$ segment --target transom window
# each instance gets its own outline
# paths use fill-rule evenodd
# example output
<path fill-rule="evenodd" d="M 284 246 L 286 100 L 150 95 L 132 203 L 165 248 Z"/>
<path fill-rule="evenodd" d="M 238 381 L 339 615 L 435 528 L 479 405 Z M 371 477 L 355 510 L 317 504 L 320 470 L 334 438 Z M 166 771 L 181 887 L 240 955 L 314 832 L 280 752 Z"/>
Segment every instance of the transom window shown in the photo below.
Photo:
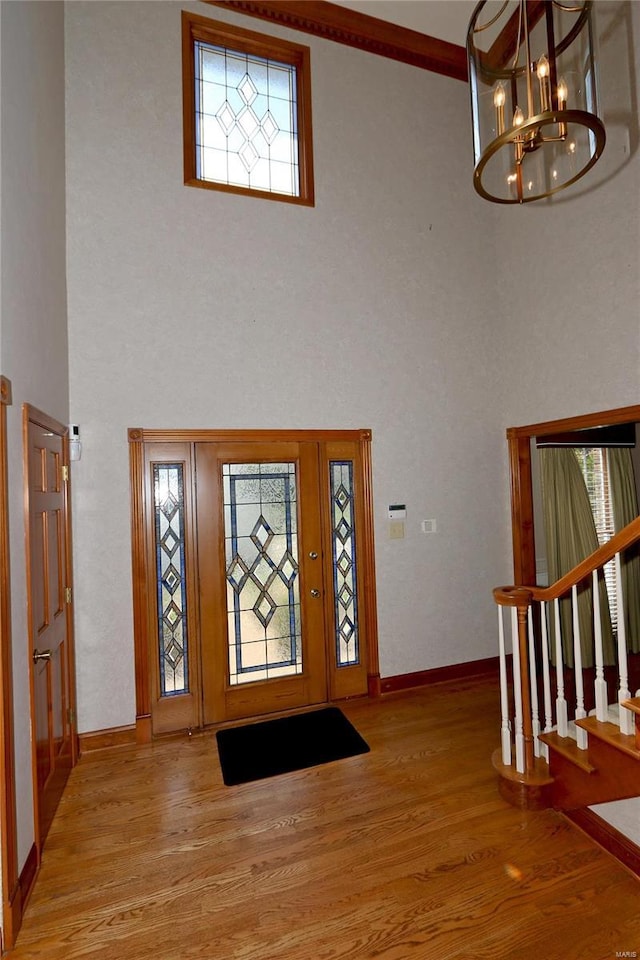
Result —
<path fill-rule="evenodd" d="M 311 123 L 308 48 L 183 12 L 185 182 L 189 185 L 218 189 L 313 205 L 313 185 L 311 151 Z"/>

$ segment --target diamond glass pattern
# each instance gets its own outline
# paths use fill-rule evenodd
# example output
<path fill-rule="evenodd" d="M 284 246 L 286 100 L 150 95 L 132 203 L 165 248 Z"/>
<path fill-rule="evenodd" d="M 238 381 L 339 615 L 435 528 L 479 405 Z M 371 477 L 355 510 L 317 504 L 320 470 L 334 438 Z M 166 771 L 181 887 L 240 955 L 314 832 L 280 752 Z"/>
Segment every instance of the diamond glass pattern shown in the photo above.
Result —
<path fill-rule="evenodd" d="M 254 681 L 298 674 L 302 672 L 302 657 L 298 564 L 296 470 L 295 463 L 237 463 L 223 465 L 229 660 L 229 682 L 234 685 Z"/>
<path fill-rule="evenodd" d="M 161 696 L 169 696 L 188 692 L 187 606 L 185 568 L 183 464 L 153 464 L 154 494 L 158 637 L 158 649 Z"/>
<path fill-rule="evenodd" d="M 196 173 L 198 179 L 251 189 L 296 196 L 300 195 L 297 124 L 297 83 L 295 66 L 196 41 L 195 45 Z"/>
<path fill-rule="evenodd" d="M 353 461 L 329 461 L 332 522 L 332 547 L 334 586 L 336 661 L 338 668 L 359 663 L 358 601 L 357 594 L 354 516 Z"/>

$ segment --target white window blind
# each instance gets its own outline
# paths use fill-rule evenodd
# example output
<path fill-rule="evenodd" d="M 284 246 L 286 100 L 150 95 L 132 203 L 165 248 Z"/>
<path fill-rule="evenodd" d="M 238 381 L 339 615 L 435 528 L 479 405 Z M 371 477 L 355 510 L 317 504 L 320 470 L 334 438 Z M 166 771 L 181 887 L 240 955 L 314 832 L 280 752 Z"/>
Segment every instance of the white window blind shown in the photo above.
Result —
<path fill-rule="evenodd" d="M 606 543 L 615 533 L 606 448 L 592 447 L 574 449 L 585 480 L 593 514 L 599 545 Z M 615 585 L 615 563 L 613 559 L 603 568 L 609 603 L 612 627 L 614 634 L 617 630 L 617 599 Z"/>

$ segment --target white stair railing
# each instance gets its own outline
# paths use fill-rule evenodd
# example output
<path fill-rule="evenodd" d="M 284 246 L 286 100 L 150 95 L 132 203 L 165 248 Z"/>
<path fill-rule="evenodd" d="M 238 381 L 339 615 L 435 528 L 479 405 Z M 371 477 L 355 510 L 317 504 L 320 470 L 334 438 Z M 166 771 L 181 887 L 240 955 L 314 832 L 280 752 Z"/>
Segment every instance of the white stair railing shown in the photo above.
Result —
<path fill-rule="evenodd" d="M 621 553 L 640 538 L 640 516 L 588 558 L 550 587 L 516 586 L 496 588 L 494 596 L 499 607 L 499 635 L 501 702 L 501 759 L 505 766 L 515 763 L 516 771 L 524 775 L 532 772 L 538 757 L 548 761 L 548 747 L 538 739 L 541 729 L 539 684 L 544 708 L 544 733 L 555 731 L 561 737 L 573 736 L 579 749 L 585 750 L 588 745 L 587 731 L 573 721 L 586 718 L 583 653 L 578 600 L 580 586 L 591 586 L 593 614 L 593 648 L 594 682 L 593 697 L 596 719 L 602 722 L 615 720 L 623 734 L 634 734 L 634 714 L 621 704 L 630 697 L 624 598 L 621 573 Z M 617 687 L 615 709 L 611 711 L 608 702 L 601 623 L 600 588 L 603 566 L 615 558 L 618 617 L 616 653 Z M 564 648 L 573 649 L 575 698 L 569 703 L 566 697 Z M 561 615 L 561 601 L 568 601 L 571 616 L 565 621 Z M 562 622 L 570 625 L 571 637 L 562 637 Z M 510 608 L 509 629 L 505 629 L 504 607 Z M 510 689 L 513 693 L 514 717 L 509 716 Z M 553 698 L 553 679 L 557 690 Z"/>

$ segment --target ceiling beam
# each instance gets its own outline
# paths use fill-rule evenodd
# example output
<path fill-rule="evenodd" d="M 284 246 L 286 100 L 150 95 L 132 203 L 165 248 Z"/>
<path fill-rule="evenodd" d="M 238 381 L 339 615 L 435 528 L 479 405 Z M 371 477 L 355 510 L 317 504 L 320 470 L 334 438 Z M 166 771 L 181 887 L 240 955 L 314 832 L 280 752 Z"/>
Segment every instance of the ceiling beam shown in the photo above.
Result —
<path fill-rule="evenodd" d="M 411 30 L 324 0 L 203 0 L 209 4 L 277 23 L 284 26 L 399 61 L 459 80 L 467 82 L 467 61 L 464 47 Z"/>

